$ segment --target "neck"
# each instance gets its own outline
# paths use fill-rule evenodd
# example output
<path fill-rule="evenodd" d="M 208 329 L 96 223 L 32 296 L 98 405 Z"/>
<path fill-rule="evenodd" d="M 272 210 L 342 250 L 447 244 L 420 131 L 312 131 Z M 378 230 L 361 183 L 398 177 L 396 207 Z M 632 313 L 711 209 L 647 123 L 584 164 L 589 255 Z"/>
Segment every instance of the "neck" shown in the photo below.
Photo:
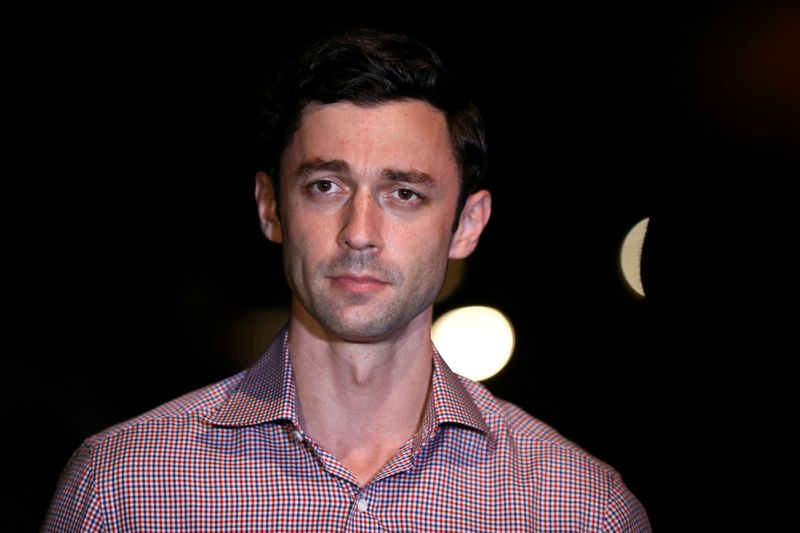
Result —
<path fill-rule="evenodd" d="M 356 477 L 360 484 L 365 484 L 419 428 L 431 384 L 432 362 L 432 349 L 430 337 L 430 309 L 398 335 L 373 343 L 352 343 L 321 334 L 317 328 L 309 328 L 307 321 L 293 317 L 290 327 L 290 347 L 298 400 L 298 411 L 304 431 L 340 460 Z"/>

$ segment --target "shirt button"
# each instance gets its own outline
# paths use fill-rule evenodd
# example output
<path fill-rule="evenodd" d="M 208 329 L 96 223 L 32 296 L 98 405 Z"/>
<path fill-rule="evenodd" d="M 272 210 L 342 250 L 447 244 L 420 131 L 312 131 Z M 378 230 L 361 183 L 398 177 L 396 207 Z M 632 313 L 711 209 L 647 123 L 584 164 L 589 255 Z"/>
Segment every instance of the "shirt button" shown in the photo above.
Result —
<path fill-rule="evenodd" d="M 303 434 L 298 430 L 294 430 L 293 433 L 294 437 L 296 441 L 302 443 L 304 440 Z"/>
<path fill-rule="evenodd" d="M 357 508 L 360 512 L 364 512 L 366 511 L 368 507 L 368 503 L 366 497 L 362 495 L 359 499 L 356 504 Z"/>

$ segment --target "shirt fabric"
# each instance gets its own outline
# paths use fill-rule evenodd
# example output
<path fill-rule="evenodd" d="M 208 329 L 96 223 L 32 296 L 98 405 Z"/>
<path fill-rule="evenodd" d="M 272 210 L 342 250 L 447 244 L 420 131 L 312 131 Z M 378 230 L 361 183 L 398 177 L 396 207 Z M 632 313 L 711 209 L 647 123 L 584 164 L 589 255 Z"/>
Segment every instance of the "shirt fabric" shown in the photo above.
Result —
<path fill-rule="evenodd" d="M 453 373 L 433 348 L 432 386 L 420 429 L 364 488 L 359 487 L 352 473 L 303 431 L 298 419 L 287 329 L 282 332 L 250 370 L 189 394 L 87 439 L 66 464 L 42 531 L 152 531 L 367 532 L 400 531 L 462 532 L 475 531 L 650 531 L 647 514 L 615 471 L 516 406 L 494 397 L 484 386 Z"/>

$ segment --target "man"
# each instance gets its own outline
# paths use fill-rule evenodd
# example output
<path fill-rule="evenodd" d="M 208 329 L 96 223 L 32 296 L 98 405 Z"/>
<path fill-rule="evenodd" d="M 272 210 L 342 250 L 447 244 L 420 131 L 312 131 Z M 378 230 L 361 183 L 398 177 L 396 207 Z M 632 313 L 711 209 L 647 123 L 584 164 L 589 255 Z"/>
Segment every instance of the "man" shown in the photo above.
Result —
<path fill-rule="evenodd" d="M 485 168 L 486 147 L 480 113 L 449 81 L 436 54 L 410 38 L 363 30 L 342 34 L 315 47 L 281 77 L 266 106 L 263 169 L 256 174 L 255 195 L 264 236 L 283 245 L 284 269 L 293 295 L 290 323 L 250 370 L 179 399 L 88 439 L 67 466 L 47 517 L 45 530 L 62 531 L 582 531 L 649 531 L 646 513 L 615 471 L 518 408 L 493 397 L 483 386 L 451 373 L 431 343 L 432 304 L 443 283 L 448 258 L 465 258 L 474 250 L 492 211 L 490 193 L 476 188 Z"/>

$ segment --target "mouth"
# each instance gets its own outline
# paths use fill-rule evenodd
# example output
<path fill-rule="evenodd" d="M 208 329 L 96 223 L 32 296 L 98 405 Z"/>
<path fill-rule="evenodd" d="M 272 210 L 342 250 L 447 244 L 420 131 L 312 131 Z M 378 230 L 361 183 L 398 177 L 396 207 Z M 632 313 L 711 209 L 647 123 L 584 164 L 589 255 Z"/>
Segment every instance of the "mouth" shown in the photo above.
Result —
<path fill-rule="evenodd" d="M 330 277 L 331 283 L 337 288 L 344 291 L 354 293 L 367 293 L 376 292 L 386 287 L 389 283 L 373 276 L 368 276 L 348 274 L 335 275 Z"/>

